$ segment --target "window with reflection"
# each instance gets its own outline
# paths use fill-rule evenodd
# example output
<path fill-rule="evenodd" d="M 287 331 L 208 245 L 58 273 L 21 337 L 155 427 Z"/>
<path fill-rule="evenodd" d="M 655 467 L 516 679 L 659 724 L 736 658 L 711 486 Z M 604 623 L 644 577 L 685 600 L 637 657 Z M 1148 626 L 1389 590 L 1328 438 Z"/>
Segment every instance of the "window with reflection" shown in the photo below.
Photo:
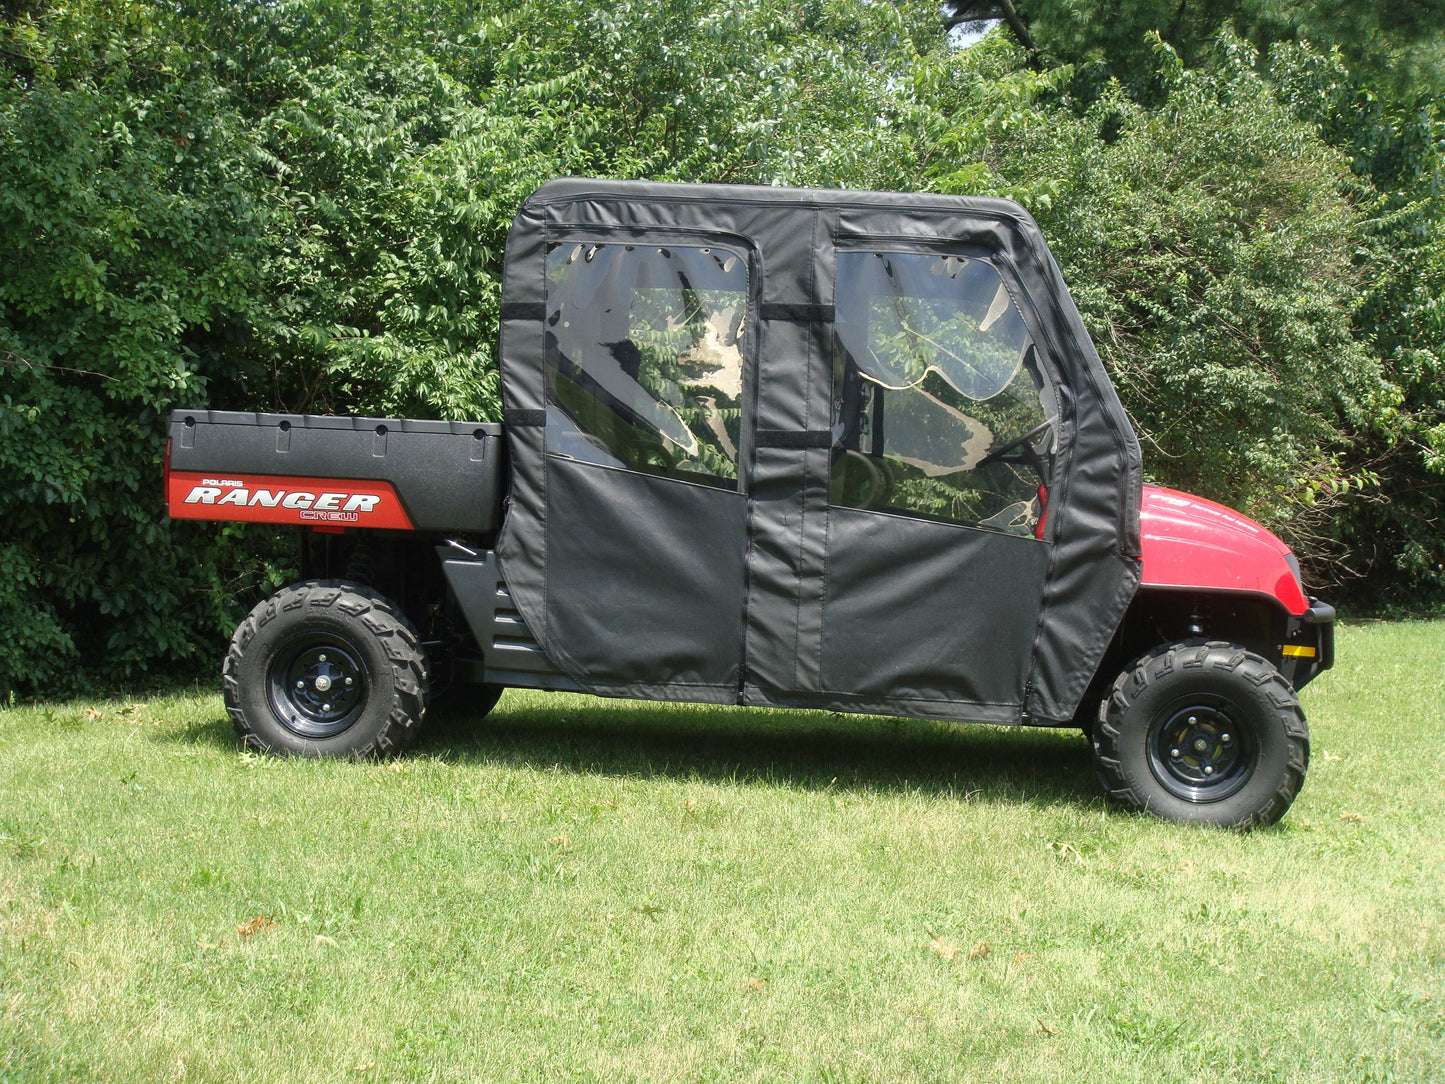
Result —
<path fill-rule="evenodd" d="M 1022 317 L 995 268 L 983 259 L 925 253 L 848 252 L 839 254 L 833 353 L 833 458 L 829 498 L 834 505 L 885 511 L 1028 536 L 1038 534 L 1044 513 L 1058 410 L 1053 391 L 1039 367 L 1036 350 Z"/>
<path fill-rule="evenodd" d="M 720 247 L 581 242 L 555 245 L 547 253 L 547 452 L 728 489 L 737 489 L 743 377 L 743 346 L 747 332 L 748 267 L 743 254 Z"/>

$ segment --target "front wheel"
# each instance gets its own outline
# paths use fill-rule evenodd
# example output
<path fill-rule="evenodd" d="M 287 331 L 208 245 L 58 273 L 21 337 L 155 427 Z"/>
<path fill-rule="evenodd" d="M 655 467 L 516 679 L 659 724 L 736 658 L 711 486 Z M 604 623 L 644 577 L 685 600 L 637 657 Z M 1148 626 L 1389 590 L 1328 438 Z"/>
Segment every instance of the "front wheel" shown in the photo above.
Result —
<path fill-rule="evenodd" d="M 1240 647 L 1219 642 L 1166 645 L 1146 655 L 1116 679 L 1093 733 L 1095 769 L 1110 798 L 1122 804 L 1180 822 L 1239 828 L 1274 823 L 1284 814 L 1302 787 L 1309 760 L 1308 728 L 1293 689 L 1265 659 Z"/>
<path fill-rule="evenodd" d="M 320 757 L 393 756 L 410 744 L 425 715 L 428 697 L 426 656 L 414 628 L 386 598 L 361 585 L 343 581 L 309 581 L 286 588 L 259 603 L 235 631 L 224 667 L 224 701 L 244 745 L 265 752 Z"/>

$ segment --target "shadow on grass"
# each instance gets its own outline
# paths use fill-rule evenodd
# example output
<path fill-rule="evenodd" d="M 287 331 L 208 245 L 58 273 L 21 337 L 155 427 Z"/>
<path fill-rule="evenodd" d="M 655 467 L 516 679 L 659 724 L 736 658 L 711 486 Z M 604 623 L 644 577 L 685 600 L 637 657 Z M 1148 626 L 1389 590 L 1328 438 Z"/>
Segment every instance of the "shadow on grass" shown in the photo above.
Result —
<path fill-rule="evenodd" d="M 434 713 L 419 739 L 415 752 L 453 763 L 484 763 L 620 777 L 691 779 L 813 789 L 892 790 L 1077 805 L 1099 800 L 1087 743 L 1079 732 L 970 726 L 822 712 L 669 705 L 569 698 L 555 708 L 501 705 L 483 720 L 451 705 Z"/>
<path fill-rule="evenodd" d="M 484 719 L 452 700 L 433 708 L 411 754 L 454 764 L 511 765 L 535 770 L 633 778 L 664 778 L 835 790 L 900 791 L 959 796 L 969 794 L 995 800 L 1083 806 L 1100 801 L 1087 743 L 1077 731 L 962 725 L 823 712 L 733 708 L 558 696 L 555 705 L 514 704 L 510 697 Z M 170 740 L 234 750 L 239 748 L 230 720 L 222 714 L 170 733 Z"/>

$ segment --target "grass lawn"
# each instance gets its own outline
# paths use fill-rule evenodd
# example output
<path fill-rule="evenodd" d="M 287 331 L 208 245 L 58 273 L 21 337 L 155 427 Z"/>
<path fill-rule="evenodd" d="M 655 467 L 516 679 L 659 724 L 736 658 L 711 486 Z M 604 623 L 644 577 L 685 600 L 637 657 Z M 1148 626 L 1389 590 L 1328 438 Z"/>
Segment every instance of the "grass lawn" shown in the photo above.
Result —
<path fill-rule="evenodd" d="M 280 761 L 240 754 L 216 694 L 0 709 L 0 1082 L 63 1081 L 1091 1081 L 1421 1081 L 1445 1079 L 1445 691 L 1445 624 L 1385 624 L 1340 630 L 1338 667 L 1304 692 L 1314 754 L 1304 792 L 1279 827 L 1244 835 L 1165 824 L 1105 809 L 1079 734 L 650 705 L 512 692 L 485 722 L 438 712 L 411 758 L 390 765 Z"/>

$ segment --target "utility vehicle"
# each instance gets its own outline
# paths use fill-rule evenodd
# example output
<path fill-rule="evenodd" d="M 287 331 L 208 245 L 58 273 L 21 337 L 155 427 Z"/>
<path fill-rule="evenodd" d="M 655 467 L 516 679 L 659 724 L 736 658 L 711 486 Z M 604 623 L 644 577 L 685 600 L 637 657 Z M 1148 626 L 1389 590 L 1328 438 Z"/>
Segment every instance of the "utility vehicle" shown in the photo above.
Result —
<path fill-rule="evenodd" d="M 1114 800 L 1175 820 L 1236 826 L 1276 821 L 1299 792 L 1308 765 L 1308 731 L 1295 693 L 1333 661 L 1333 609 L 1307 596 L 1291 551 L 1266 529 L 1215 503 L 1143 484 L 1139 444 L 1042 237 L 1026 211 L 1007 201 L 963 197 L 565 179 L 545 185 L 524 203 L 508 236 L 501 308 L 502 424 L 177 410 L 171 418 L 166 487 L 172 517 L 266 522 L 300 528 L 302 581 L 259 603 L 236 631 L 224 667 L 224 702 L 247 746 L 318 757 L 397 753 L 411 741 L 439 684 L 468 683 L 481 713 L 509 686 L 578 691 L 614 697 L 827 709 L 1012 725 L 1078 726 L 1092 737 L 1097 774 Z"/>

